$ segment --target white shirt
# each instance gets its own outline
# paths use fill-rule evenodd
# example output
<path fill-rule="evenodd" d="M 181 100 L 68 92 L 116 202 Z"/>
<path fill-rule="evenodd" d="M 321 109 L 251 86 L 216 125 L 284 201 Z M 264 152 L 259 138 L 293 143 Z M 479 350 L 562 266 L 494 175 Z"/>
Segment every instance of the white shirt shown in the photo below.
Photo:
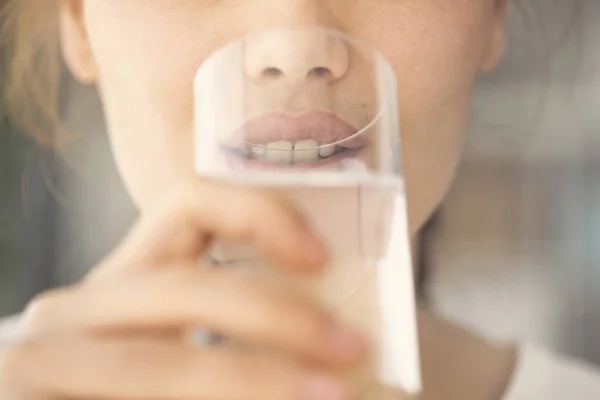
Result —
<path fill-rule="evenodd" d="M 560 357 L 543 348 L 530 344 L 521 347 L 518 363 L 510 385 L 503 400 L 600 400 L 600 371 L 582 363 Z M 0 321 L 0 346 L 18 339 L 18 317 Z"/>
<path fill-rule="evenodd" d="M 512 382 L 503 400 L 593 400 L 600 399 L 600 371 L 585 364 L 557 356 L 543 348 L 529 344 L 521 347 L 518 364 L 513 376 Z"/>

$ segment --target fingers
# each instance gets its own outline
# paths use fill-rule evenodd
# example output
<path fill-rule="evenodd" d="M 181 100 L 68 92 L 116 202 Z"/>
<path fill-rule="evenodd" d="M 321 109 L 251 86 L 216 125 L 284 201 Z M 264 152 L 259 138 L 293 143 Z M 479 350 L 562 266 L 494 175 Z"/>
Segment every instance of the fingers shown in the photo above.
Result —
<path fill-rule="evenodd" d="M 124 340 L 98 341 L 91 339 L 65 339 L 51 342 L 25 342 L 8 350 L 0 366 L 0 377 L 4 382 L 0 385 L 7 392 L 10 388 L 27 387 L 27 398 L 57 399 L 62 398 L 78 399 L 159 400 L 208 399 L 237 400 L 340 400 L 344 398 L 344 387 L 336 377 L 287 359 L 247 353 L 220 348 L 195 350 L 166 341 L 152 340 L 128 341 Z"/>
<path fill-rule="evenodd" d="M 188 262 L 197 260 L 210 243 L 212 238 L 216 236 L 232 241 L 249 244 L 261 250 L 269 259 L 277 264 L 292 268 L 311 269 L 320 267 L 325 262 L 325 249 L 308 229 L 302 219 L 289 204 L 271 193 L 212 181 L 194 181 L 178 193 L 155 205 L 154 209 L 142 218 L 129 236 L 111 258 L 105 261 L 97 274 L 103 274 L 129 266 L 140 266 L 157 265 L 167 262 Z"/>
<path fill-rule="evenodd" d="M 106 285 L 96 285 L 81 290 L 73 289 L 53 292 L 37 299 L 28 310 L 26 317 L 29 333 L 36 336 L 63 333 L 163 331 L 167 328 L 180 329 L 202 327 L 248 343 L 255 343 L 295 353 L 324 363 L 348 363 L 358 361 L 366 350 L 362 336 L 347 327 L 334 321 L 334 317 L 306 298 L 291 291 L 254 281 L 248 277 L 230 274 L 216 270 L 201 270 L 189 268 L 167 268 L 142 274 L 132 275 Z"/>

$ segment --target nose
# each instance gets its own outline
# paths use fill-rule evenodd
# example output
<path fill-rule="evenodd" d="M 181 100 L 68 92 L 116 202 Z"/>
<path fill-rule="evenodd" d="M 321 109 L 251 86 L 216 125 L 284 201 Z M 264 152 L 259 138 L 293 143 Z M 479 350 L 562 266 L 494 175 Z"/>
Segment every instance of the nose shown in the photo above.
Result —
<path fill-rule="evenodd" d="M 349 65 L 349 54 L 348 45 L 340 38 L 326 31 L 317 30 L 317 31 L 292 30 L 290 31 L 274 31 L 250 35 L 245 44 L 245 64 L 246 74 L 255 81 L 261 81 L 283 80 L 295 83 L 300 83 L 310 80 L 324 81 L 329 83 L 339 80 L 346 75 Z"/>

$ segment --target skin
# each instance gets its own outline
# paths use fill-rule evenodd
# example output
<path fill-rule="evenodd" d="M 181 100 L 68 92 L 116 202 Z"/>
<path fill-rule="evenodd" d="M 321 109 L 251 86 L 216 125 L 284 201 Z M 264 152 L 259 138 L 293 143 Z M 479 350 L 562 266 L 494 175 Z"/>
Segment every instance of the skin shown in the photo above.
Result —
<path fill-rule="evenodd" d="M 143 212 L 161 194 L 188 175 L 192 164 L 192 98 L 189 93 L 196 70 L 204 59 L 218 47 L 250 30 L 312 24 L 341 29 L 350 34 L 367 40 L 383 53 L 396 70 L 406 172 L 410 196 L 410 216 L 412 231 L 417 231 L 443 197 L 452 179 L 462 145 L 474 81 L 478 74 L 489 70 L 498 62 L 504 50 L 504 0 L 461 0 L 391 1 L 387 0 L 327 1 L 308 0 L 256 1 L 179 1 L 127 0 L 107 7 L 105 0 L 66 1 L 67 8 L 63 13 L 64 51 L 67 62 L 80 80 L 97 85 L 101 93 L 116 161 L 133 199 Z M 106 21 L 121 21 L 111 25 Z"/>
<path fill-rule="evenodd" d="M 333 316 L 309 299 L 242 277 L 219 271 L 198 271 L 197 261 L 214 236 L 253 245 L 281 267 L 309 274 L 322 269 L 328 255 L 295 210 L 273 193 L 195 178 L 192 167 L 192 81 L 199 64 L 219 46 L 248 32 L 264 28 L 315 25 L 339 29 L 373 43 L 392 64 L 397 74 L 405 174 L 408 190 L 410 232 L 415 235 L 446 194 L 460 156 L 474 83 L 478 75 L 492 69 L 499 62 L 505 47 L 505 0 L 266 0 L 244 1 L 187 0 L 62 0 L 60 16 L 63 57 L 74 76 L 83 83 L 96 85 L 102 98 L 115 158 L 128 189 L 142 215 L 127 238 L 81 284 L 44 294 L 33 302 L 26 313 L 26 332 L 29 339 L 8 349 L 0 365 L 0 394 L 2 398 L 137 399 L 342 399 L 347 391 L 339 373 L 361 361 L 369 349 L 360 333 L 335 321 Z M 514 361 L 510 351 L 498 349 L 422 310 L 420 317 L 426 399 L 500 399 Z M 221 348 L 194 350 L 181 341 L 181 332 L 195 325 L 216 329 L 236 338 L 272 348 L 268 355 L 258 355 L 247 349 Z M 296 316 L 292 325 L 278 322 L 290 315 Z M 478 384 L 461 385 L 467 379 Z"/>

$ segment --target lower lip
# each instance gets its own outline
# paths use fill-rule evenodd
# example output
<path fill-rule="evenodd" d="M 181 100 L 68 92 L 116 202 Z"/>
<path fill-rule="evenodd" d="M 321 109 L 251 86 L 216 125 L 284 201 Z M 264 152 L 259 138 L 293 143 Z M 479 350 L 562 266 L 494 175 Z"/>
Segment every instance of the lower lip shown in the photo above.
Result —
<path fill-rule="evenodd" d="M 329 157 L 325 159 L 308 162 L 303 162 L 295 164 L 291 164 L 279 163 L 253 159 L 248 159 L 229 152 L 229 157 L 228 157 L 230 166 L 234 168 L 261 169 L 297 170 L 314 169 L 319 169 L 333 166 L 348 158 L 356 158 L 365 148 L 360 148 L 358 149 L 348 149 L 338 154 Z"/>

